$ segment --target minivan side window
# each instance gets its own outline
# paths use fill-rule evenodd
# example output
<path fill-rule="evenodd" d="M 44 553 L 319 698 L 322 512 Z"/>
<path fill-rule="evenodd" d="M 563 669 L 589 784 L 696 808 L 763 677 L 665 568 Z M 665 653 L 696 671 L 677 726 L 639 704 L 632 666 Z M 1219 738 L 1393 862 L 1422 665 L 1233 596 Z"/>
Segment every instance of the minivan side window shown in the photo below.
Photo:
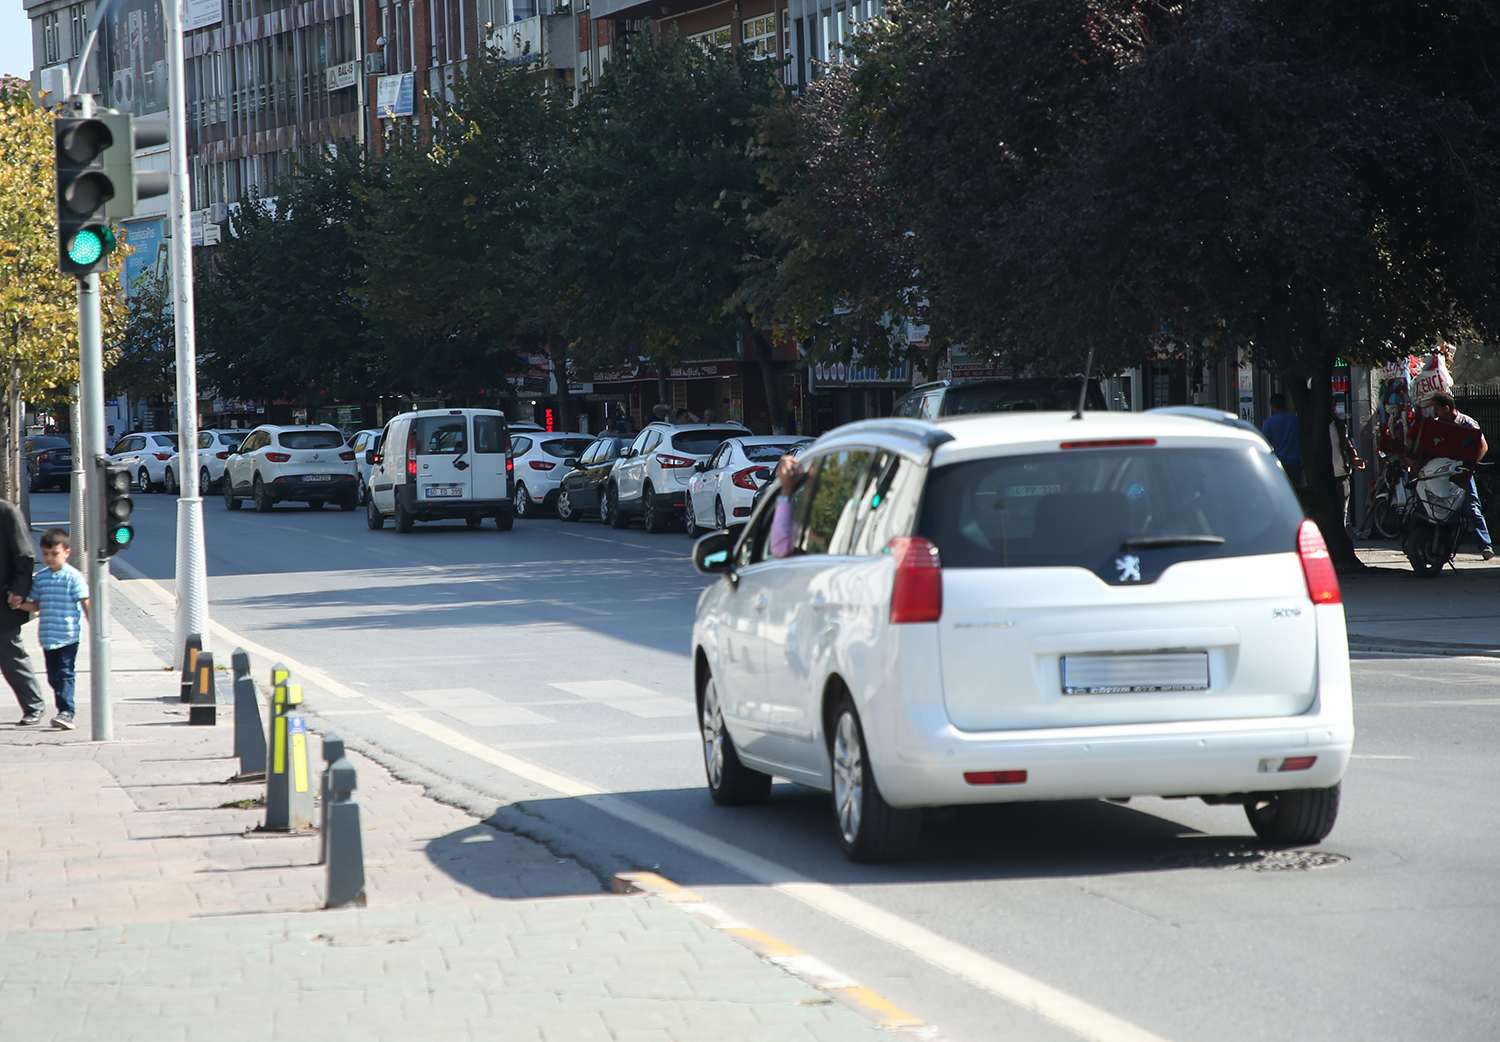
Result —
<path fill-rule="evenodd" d="M 869 478 L 860 496 L 847 552 L 852 555 L 873 556 L 883 552 L 892 538 L 911 534 L 919 497 L 919 485 L 923 470 L 894 453 L 883 451 L 878 453 L 870 471 Z"/>
<path fill-rule="evenodd" d="M 473 421 L 475 452 L 482 454 L 501 454 L 505 452 L 505 431 L 503 418 L 497 416 L 475 415 Z"/>
<path fill-rule="evenodd" d="M 849 449 L 830 453 L 819 458 L 812 479 L 812 494 L 799 514 L 799 524 L 795 545 L 802 554 L 837 554 L 845 552 L 853 526 L 859 497 L 865 475 L 875 454 L 868 449 Z"/>

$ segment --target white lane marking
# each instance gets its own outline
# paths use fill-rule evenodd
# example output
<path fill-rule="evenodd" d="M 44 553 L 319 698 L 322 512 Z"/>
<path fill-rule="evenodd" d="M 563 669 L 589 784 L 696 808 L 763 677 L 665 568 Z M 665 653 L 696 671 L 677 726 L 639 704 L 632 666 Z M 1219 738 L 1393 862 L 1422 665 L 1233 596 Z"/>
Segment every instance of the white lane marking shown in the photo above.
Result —
<path fill-rule="evenodd" d="M 498 743 L 495 747 L 504 750 L 546 749 L 601 745 L 616 745 L 622 743 L 647 743 L 681 741 L 699 742 L 701 738 L 699 731 L 681 733 L 614 736 Z"/>
<path fill-rule="evenodd" d="M 625 681 L 611 679 L 591 681 L 550 683 L 549 686 L 580 697 L 596 701 L 613 700 L 636 697 L 651 698 L 661 697 L 660 692 Z"/>
<path fill-rule="evenodd" d="M 276 653 L 255 642 L 249 640 L 220 624 L 210 620 L 210 633 L 223 639 L 226 645 L 241 648 L 251 655 L 264 660 L 263 666 L 267 668 L 279 661 L 292 672 L 296 681 L 308 683 L 331 695 L 342 698 L 364 698 L 364 694 L 329 677 L 325 674 L 297 660 Z M 129 564 L 116 558 L 113 563 L 114 567 L 131 574 L 128 579 L 116 584 L 129 597 L 132 589 L 144 590 L 165 605 L 175 609 L 176 598 L 157 583 Z"/>
<path fill-rule="evenodd" d="M 1408 755 L 1368 754 L 1351 754 L 1351 758 L 1356 759 L 1387 760 L 1410 760 L 1415 757 Z"/>
<path fill-rule="evenodd" d="M 744 850 L 708 834 L 589 785 L 491 747 L 428 720 L 408 714 L 394 714 L 392 720 L 503 769 L 525 781 L 575 799 L 623 821 L 659 835 L 681 847 L 715 861 L 908 952 L 938 968 L 1017 1005 L 1034 1012 L 1094 1042 L 1164 1042 L 1157 1036 L 1015 969 L 947 939 L 865 901 Z"/>

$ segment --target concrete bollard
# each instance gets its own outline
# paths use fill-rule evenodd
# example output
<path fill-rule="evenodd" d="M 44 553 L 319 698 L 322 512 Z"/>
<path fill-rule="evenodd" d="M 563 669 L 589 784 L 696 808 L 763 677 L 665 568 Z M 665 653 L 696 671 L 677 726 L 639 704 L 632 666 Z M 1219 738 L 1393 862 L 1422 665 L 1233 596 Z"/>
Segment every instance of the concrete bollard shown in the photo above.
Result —
<path fill-rule="evenodd" d="M 198 655 L 202 652 L 202 637 L 198 634 L 193 634 L 188 636 L 185 642 L 181 678 L 180 703 L 190 703 L 193 699 L 193 694 L 197 678 Z"/>
<path fill-rule="evenodd" d="M 193 656 L 196 664 L 196 676 L 192 691 L 189 715 L 189 725 L 216 726 L 217 691 L 215 679 L 212 652 L 196 651 Z"/>
<path fill-rule="evenodd" d="M 329 830 L 329 808 L 332 802 L 332 791 L 330 785 L 332 765 L 345 757 L 345 745 L 341 738 L 331 732 L 323 735 L 322 752 L 325 763 L 325 769 L 321 778 L 321 834 L 319 863 L 326 863 L 328 859 Z"/>
<path fill-rule="evenodd" d="M 328 767 L 329 784 L 333 797 L 328 809 L 327 862 L 325 908 L 336 908 L 351 905 L 366 906 L 365 879 L 362 852 L 362 835 L 360 819 L 360 805 L 352 800 L 352 793 L 356 786 L 356 770 L 348 758 L 341 758 Z"/>
<path fill-rule="evenodd" d="M 248 654 L 242 649 L 237 649 L 232 656 L 234 705 L 234 749 L 239 761 L 239 772 L 231 781 L 262 780 L 266 775 L 267 753 L 266 738 L 260 710 L 259 695 L 252 677 Z"/>
<path fill-rule="evenodd" d="M 302 703 L 301 686 L 290 684 L 289 670 L 277 663 L 272 672 L 274 687 L 271 729 L 270 765 L 266 775 L 267 786 L 265 823 L 258 831 L 304 834 L 313 830 L 314 797 L 310 781 L 305 718 L 291 710 Z"/>

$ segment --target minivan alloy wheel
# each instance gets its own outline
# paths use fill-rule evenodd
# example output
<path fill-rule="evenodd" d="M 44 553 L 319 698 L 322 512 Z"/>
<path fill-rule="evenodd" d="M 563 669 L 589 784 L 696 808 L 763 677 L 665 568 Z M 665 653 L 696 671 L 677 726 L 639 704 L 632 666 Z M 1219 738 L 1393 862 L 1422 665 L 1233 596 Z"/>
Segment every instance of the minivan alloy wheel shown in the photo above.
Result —
<path fill-rule="evenodd" d="M 768 798 L 772 783 L 772 776 L 742 765 L 726 727 L 714 678 L 710 673 L 704 680 L 700 718 L 700 733 L 703 743 L 705 770 L 711 798 L 720 805 L 746 805 L 764 802 Z"/>
<path fill-rule="evenodd" d="M 841 834 L 846 844 L 852 844 L 858 841 L 862 812 L 863 761 L 856 721 L 852 713 L 845 712 L 840 715 L 833 745 L 832 758 L 834 781 L 834 800 Z"/>

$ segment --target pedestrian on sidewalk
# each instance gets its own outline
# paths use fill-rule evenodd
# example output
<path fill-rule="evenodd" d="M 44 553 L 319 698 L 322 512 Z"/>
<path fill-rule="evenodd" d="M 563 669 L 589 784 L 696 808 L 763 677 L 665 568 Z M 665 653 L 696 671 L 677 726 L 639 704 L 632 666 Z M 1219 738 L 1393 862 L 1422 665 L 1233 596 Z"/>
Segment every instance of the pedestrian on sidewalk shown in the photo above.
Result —
<path fill-rule="evenodd" d="M 23 713 L 19 726 L 33 726 L 41 723 L 45 706 L 28 654 L 21 638 L 21 628 L 31 617 L 18 606 L 30 594 L 35 560 L 32 542 L 21 514 L 16 505 L 0 496 L 0 589 L 8 590 L 7 607 L 0 610 L 0 672 L 15 694 Z"/>
<path fill-rule="evenodd" d="M 46 566 L 34 579 L 31 586 L 31 599 L 24 601 L 12 594 L 12 606 L 39 613 L 39 641 L 43 649 L 49 683 L 54 692 L 57 713 L 52 722 L 53 728 L 73 729 L 75 716 L 74 688 L 76 659 L 84 615 L 89 605 L 87 586 L 83 575 L 67 563 L 70 547 L 69 533 L 60 527 L 46 530 L 41 539 L 43 561 Z"/>
<path fill-rule="evenodd" d="M 1300 453 L 1300 429 L 1298 417 L 1288 410 L 1285 395 L 1277 393 L 1269 398 L 1271 414 L 1262 424 L 1262 433 L 1269 443 L 1294 487 L 1302 487 L 1303 469 Z"/>

